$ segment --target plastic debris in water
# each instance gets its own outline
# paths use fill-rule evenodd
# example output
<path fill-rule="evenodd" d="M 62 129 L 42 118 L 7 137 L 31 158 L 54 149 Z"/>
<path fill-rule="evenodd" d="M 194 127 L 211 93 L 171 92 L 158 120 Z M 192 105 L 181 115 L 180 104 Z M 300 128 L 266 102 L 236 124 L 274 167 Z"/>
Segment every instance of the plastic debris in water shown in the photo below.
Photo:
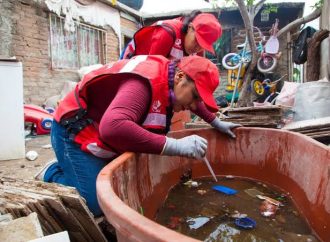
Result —
<path fill-rule="evenodd" d="M 279 207 L 276 205 L 275 205 L 267 200 L 264 200 L 261 205 L 259 209 L 260 212 L 262 216 L 267 217 L 271 217 L 275 216 L 276 212 L 277 211 Z"/>
<path fill-rule="evenodd" d="M 226 194 L 227 195 L 233 195 L 237 193 L 237 191 L 228 187 L 217 185 L 216 185 L 212 187 L 212 189 Z"/>
<path fill-rule="evenodd" d="M 256 227 L 256 221 L 255 221 L 252 219 L 248 217 L 244 217 L 246 218 L 241 218 L 235 219 L 235 223 L 239 228 L 248 229 L 252 229 Z"/>
<path fill-rule="evenodd" d="M 168 223 L 168 227 L 172 229 L 173 229 L 177 228 L 180 223 L 183 222 L 183 219 L 179 217 L 172 216 L 171 218 L 170 216 L 170 222 Z"/>
<path fill-rule="evenodd" d="M 255 196 L 263 195 L 264 193 L 254 188 L 252 188 L 244 190 L 245 192 L 246 193 L 252 197 L 257 197 Z"/>
<path fill-rule="evenodd" d="M 261 200 L 266 200 L 274 205 L 278 206 L 282 206 L 284 205 L 280 202 L 272 198 L 262 195 L 257 195 L 255 196 Z"/>
<path fill-rule="evenodd" d="M 196 193 L 200 193 L 198 194 L 203 195 L 208 191 L 201 189 L 196 191 L 198 192 Z"/>
<path fill-rule="evenodd" d="M 198 187 L 200 184 L 198 182 L 191 180 L 188 181 L 183 184 L 190 187 Z"/>
<path fill-rule="evenodd" d="M 247 216 L 247 214 L 242 214 L 237 211 L 234 211 L 234 213 L 230 215 L 230 217 L 235 218 L 246 218 Z"/>
<path fill-rule="evenodd" d="M 211 220 L 209 219 L 211 218 L 205 217 L 198 217 L 196 218 L 188 218 L 186 222 L 187 222 L 190 229 L 198 229 L 204 225 Z"/>

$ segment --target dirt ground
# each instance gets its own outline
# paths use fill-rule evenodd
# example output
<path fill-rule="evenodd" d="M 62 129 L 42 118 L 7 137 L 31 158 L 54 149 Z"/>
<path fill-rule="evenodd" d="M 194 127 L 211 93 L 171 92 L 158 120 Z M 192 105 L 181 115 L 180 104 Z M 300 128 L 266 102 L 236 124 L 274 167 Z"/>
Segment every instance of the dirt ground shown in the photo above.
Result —
<path fill-rule="evenodd" d="M 52 148 L 42 148 L 42 146 L 50 144 L 50 135 L 43 135 L 41 136 L 36 136 L 26 139 L 26 152 L 33 150 L 37 152 L 38 156 L 36 160 L 32 161 L 27 160 L 26 158 L 13 160 L 6 160 L 0 161 L 0 177 L 8 177 L 29 179 L 33 179 L 33 177 L 43 166 L 47 162 L 55 157 L 55 155 Z"/>

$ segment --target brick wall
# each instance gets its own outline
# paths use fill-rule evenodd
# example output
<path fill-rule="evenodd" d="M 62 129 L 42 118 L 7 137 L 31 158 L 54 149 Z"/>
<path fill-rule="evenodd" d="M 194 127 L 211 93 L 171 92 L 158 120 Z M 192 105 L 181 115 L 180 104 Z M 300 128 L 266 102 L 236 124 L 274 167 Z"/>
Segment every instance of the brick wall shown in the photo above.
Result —
<path fill-rule="evenodd" d="M 106 62 L 113 61 L 115 61 L 119 59 L 119 38 L 111 28 L 109 28 L 107 29 L 106 46 Z"/>
<path fill-rule="evenodd" d="M 55 70 L 51 69 L 51 63 L 49 55 L 49 13 L 45 8 L 38 5 L 32 0 L 0 0 L 1 17 L 0 26 L 0 55 L 11 56 L 16 56 L 23 64 L 24 94 L 24 99 L 26 103 L 42 104 L 48 97 L 59 94 L 63 86 L 64 81 L 70 80 L 73 81 L 78 81 L 78 75 L 76 70 Z M 119 44 L 118 38 L 112 29 L 107 29 L 106 47 L 106 62 L 110 61 L 117 60 L 119 56 Z"/>
<path fill-rule="evenodd" d="M 131 39 L 133 38 L 135 32 L 139 29 L 138 24 L 136 21 L 129 19 L 124 16 L 121 16 L 121 35 L 122 33 L 121 39 L 122 49 L 126 47 L 125 44 L 125 40 L 124 36 L 125 36 Z"/>
<path fill-rule="evenodd" d="M 134 32 L 138 30 L 138 28 L 137 23 L 131 20 L 124 18 L 126 17 L 121 17 L 121 27 L 124 28 L 125 28 Z"/>

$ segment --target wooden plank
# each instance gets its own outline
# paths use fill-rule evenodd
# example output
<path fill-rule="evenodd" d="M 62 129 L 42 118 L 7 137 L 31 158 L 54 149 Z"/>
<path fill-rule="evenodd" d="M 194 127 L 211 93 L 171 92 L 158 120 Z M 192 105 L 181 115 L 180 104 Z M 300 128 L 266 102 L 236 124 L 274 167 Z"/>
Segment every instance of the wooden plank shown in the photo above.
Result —
<path fill-rule="evenodd" d="M 327 117 L 323 118 L 309 120 L 299 121 L 290 123 L 283 127 L 283 129 L 292 130 L 298 130 L 306 128 L 312 128 L 329 127 L 330 125 L 330 117 Z"/>
<path fill-rule="evenodd" d="M 84 200 L 80 197 L 74 197 L 71 195 L 61 195 L 61 201 L 62 199 L 64 205 L 70 210 L 75 217 L 80 223 L 89 233 L 93 240 L 94 241 L 107 241 L 107 240 L 99 227 L 95 221 L 92 214 L 87 207 Z"/>
<path fill-rule="evenodd" d="M 70 236 L 70 238 L 74 241 L 84 241 L 84 239 L 83 235 L 81 231 L 83 229 L 75 220 L 71 214 L 59 200 L 55 200 L 46 198 L 45 201 L 53 211 L 54 215 L 58 221 L 60 221 L 64 228 L 69 232 Z"/>
<path fill-rule="evenodd" d="M 70 235 L 71 240 L 80 242 L 89 241 L 107 241 L 101 230 L 95 221 L 93 216 L 86 206 L 85 202 L 74 188 L 62 186 L 55 184 L 46 183 L 34 181 L 24 181 L 19 179 L 5 178 L 0 178 L 0 203 L 6 207 L 1 209 L 2 211 L 11 213 L 15 217 L 20 217 L 34 211 L 36 212 L 40 218 L 41 225 L 46 235 L 49 234 L 67 230 Z"/>

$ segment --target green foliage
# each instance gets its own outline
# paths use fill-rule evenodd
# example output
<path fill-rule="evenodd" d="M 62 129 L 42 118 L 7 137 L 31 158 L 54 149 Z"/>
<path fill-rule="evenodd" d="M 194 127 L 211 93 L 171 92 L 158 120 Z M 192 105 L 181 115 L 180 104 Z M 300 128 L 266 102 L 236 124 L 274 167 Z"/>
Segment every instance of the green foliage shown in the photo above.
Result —
<path fill-rule="evenodd" d="M 293 70 L 293 79 L 296 83 L 297 82 L 301 81 L 301 72 L 300 71 L 296 66 Z"/>
<path fill-rule="evenodd" d="M 256 3 L 258 2 L 255 0 L 245 0 L 247 6 L 251 6 L 255 4 Z M 232 3 L 236 4 L 237 3 L 233 0 L 224 0 L 228 3 Z"/>
<path fill-rule="evenodd" d="M 272 13 L 277 13 L 278 7 L 274 5 L 269 3 L 265 3 L 264 6 L 263 12 L 268 13 L 268 14 L 274 12 Z"/>
<path fill-rule="evenodd" d="M 311 7 L 314 9 L 318 9 L 322 7 L 324 2 L 324 0 L 319 0 L 319 1 L 315 3 L 316 4 Z"/>

